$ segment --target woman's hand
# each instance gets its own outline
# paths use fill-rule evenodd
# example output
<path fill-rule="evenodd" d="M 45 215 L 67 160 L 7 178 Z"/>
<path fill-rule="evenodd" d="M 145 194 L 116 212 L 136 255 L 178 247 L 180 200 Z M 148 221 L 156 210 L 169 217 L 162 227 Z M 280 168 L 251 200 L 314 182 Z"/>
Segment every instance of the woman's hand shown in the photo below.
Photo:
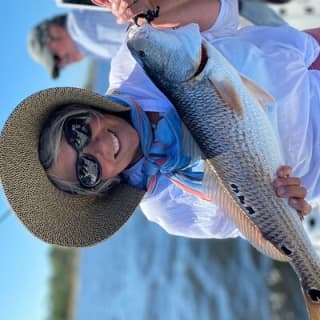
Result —
<path fill-rule="evenodd" d="M 302 187 L 300 178 L 290 176 L 292 171 L 291 167 L 287 166 L 281 166 L 277 171 L 277 178 L 274 180 L 273 185 L 275 189 L 277 195 L 282 198 L 288 198 L 288 203 L 292 208 L 296 209 L 302 219 L 309 213 L 310 213 L 312 208 L 305 199 L 307 192 L 306 188 Z"/>
<path fill-rule="evenodd" d="M 104 6 L 111 10 L 112 14 L 116 17 L 119 24 L 128 22 L 138 15 L 138 14 L 145 13 L 149 10 L 152 12 L 156 12 L 157 6 L 153 4 L 151 0 L 90 0 L 95 4 L 99 6 Z"/>

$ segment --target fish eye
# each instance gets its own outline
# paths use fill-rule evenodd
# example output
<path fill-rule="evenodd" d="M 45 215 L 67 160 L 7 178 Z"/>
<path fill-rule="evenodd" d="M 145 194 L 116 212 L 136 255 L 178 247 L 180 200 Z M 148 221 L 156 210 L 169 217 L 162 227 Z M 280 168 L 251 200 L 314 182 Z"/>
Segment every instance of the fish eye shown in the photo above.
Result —
<path fill-rule="evenodd" d="M 143 58 L 144 56 L 145 58 L 145 52 L 141 50 L 140 49 L 138 53 L 139 55 L 139 56 Z"/>

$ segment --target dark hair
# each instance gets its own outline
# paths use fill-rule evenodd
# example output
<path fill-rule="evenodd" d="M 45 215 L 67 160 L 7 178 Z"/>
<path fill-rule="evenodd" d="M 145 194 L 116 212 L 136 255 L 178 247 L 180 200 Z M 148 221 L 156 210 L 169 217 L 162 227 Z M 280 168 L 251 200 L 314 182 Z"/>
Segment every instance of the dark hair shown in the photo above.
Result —
<path fill-rule="evenodd" d="M 67 14 L 60 14 L 62 15 L 58 15 L 53 17 L 47 21 L 49 24 L 53 24 L 58 25 L 62 27 L 66 27 L 67 19 Z"/>

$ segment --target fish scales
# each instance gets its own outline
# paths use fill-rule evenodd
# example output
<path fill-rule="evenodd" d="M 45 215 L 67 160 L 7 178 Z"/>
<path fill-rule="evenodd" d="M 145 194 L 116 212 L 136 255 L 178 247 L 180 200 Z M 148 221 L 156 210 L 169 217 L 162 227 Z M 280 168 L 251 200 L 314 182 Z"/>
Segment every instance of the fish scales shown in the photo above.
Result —
<path fill-rule="evenodd" d="M 272 184 L 277 168 L 284 163 L 281 155 L 280 148 L 272 127 L 263 108 L 256 92 L 252 95 L 252 89 L 255 85 L 242 78 L 217 50 L 205 41 L 202 41 L 198 30 L 192 34 L 192 30 L 184 33 L 188 41 L 180 40 L 182 34 L 156 30 L 148 26 L 143 26 L 132 33 L 127 45 L 133 55 L 154 82 L 173 104 L 202 151 L 207 165 L 204 182 L 206 189 L 217 205 L 229 212 L 230 216 L 236 224 L 240 221 L 239 216 L 244 215 L 249 224 L 255 224 L 265 239 L 288 259 L 300 279 L 310 313 L 310 300 L 313 305 L 320 303 L 320 260 L 303 228 L 297 213 L 290 207 L 286 201 L 276 196 Z M 262 240 L 243 233 L 252 244 L 265 253 Z M 198 69 L 201 64 L 201 48 L 206 51 L 208 60 L 198 75 Z M 254 231 L 251 227 L 246 228 L 239 225 L 240 230 Z M 318 314 L 311 319 L 320 319 Z M 191 50 L 192 42 L 197 43 Z"/>
<path fill-rule="evenodd" d="M 195 82 L 193 86 L 188 83 L 184 84 L 180 84 L 177 88 L 171 85 L 172 91 L 182 93 L 174 95 L 171 99 L 176 106 L 179 103 L 185 107 L 179 112 L 187 127 L 192 128 L 191 132 L 196 139 L 202 151 L 220 174 L 225 184 L 229 185 L 234 184 L 241 187 L 242 193 L 246 195 L 246 202 L 250 204 L 257 212 L 261 212 L 271 200 L 271 207 L 274 211 L 275 205 L 274 201 L 279 199 L 274 197 L 268 197 L 266 191 L 273 194 L 274 191 L 270 182 L 273 178 L 274 171 L 270 172 L 268 176 L 262 176 L 260 172 L 266 172 L 264 163 L 264 159 L 255 152 L 258 148 L 252 148 L 251 143 L 254 143 L 256 135 L 253 130 L 247 130 L 246 134 L 240 136 L 238 133 L 243 125 L 243 121 L 239 121 L 236 117 L 228 124 L 224 121 L 230 112 L 228 108 L 214 108 L 224 103 L 212 89 L 212 85 Z M 271 215 L 267 213 L 255 215 L 250 218 L 260 227 L 267 240 L 284 242 L 285 229 L 289 230 L 289 226 L 286 219 L 283 223 L 280 215 Z M 253 167 L 244 156 L 250 152 L 252 153 L 248 159 L 255 159 Z M 272 150 L 260 148 L 262 153 L 272 153 Z M 301 224 L 298 217 L 295 213 L 294 215 L 297 224 Z M 291 242 L 287 240 L 287 247 L 294 247 Z M 240 206 L 243 206 L 237 196 L 236 199 Z M 214 101 L 212 108 L 206 107 Z M 230 186 L 229 192 L 234 193 Z M 280 205 L 284 202 L 279 198 Z M 284 228 L 278 228 L 279 223 Z M 195 92 L 196 99 L 192 98 Z M 171 93 L 165 92 L 169 97 Z M 260 199 L 256 198 L 259 193 Z M 288 217 L 285 213 L 284 218 Z M 259 184 L 255 183 L 259 180 Z"/>
<path fill-rule="evenodd" d="M 170 98 L 174 105 L 183 105 L 183 109 L 178 108 L 179 114 L 195 138 L 203 152 L 216 170 L 230 194 L 234 194 L 230 184 L 241 186 L 241 193 L 245 195 L 246 203 L 258 213 L 250 217 L 259 228 L 267 240 L 278 245 L 279 250 L 283 246 L 293 252 L 300 252 L 302 255 L 293 255 L 291 259 L 300 270 L 300 274 L 304 281 L 304 288 L 312 287 L 312 283 L 319 283 L 319 278 L 311 280 L 313 272 L 304 267 L 306 261 L 310 260 L 306 250 L 300 250 L 305 247 L 304 242 L 309 242 L 302 228 L 298 215 L 294 212 L 288 217 L 287 211 L 294 211 L 282 199 L 275 197 L 271 182 L 277 167 L 283 162 L 275 160 L 273 166 L 266 167 L 265 163 L 269 163 L 268 158 L 276 149 L 276 144 L 256 142 L 259 135 L 254 129 L 248 130 L 242 129 L 253 124 L 260 124 L 259 128 L 267 138 L 270 133 L 270 127 L 262 128 L 263 122 L 260 117 L 260 112 L 252 112 L 249 108 L 246 119 L 242 119 L 236 116 L 224 103 L 207 79 L 190 83 L 179 83 L 179 86 L 173 86 L 168 83 L 163 84 L 162 90 Z M 238 196 L 233 197 L 248 216 L 248 214 Z M 297 234 L 296 238 L 288 236 Z M 233 120 L 225 122 L 228 118 Z"/>

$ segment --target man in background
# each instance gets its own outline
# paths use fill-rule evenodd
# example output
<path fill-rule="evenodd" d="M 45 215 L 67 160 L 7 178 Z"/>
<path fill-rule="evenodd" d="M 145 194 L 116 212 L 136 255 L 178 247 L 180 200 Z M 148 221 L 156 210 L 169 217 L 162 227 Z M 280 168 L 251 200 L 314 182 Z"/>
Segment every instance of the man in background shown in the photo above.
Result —
<path fill-rule="evenodd" d="M 60 70 L 73 63 L 80 61 L 85 58 L 108 60 L 112 58 L 125 38 L 126 25 L 118 25 L 112 13 L 105 11 L 81 10 L 72 10 L 67 14 L 59 15 L 43 21 L 34 27 L 30 32 L 28 38 L 28 46 L 30 54 L 34 60 L 43 65 L 53 79 L 59 77 Z"/>

